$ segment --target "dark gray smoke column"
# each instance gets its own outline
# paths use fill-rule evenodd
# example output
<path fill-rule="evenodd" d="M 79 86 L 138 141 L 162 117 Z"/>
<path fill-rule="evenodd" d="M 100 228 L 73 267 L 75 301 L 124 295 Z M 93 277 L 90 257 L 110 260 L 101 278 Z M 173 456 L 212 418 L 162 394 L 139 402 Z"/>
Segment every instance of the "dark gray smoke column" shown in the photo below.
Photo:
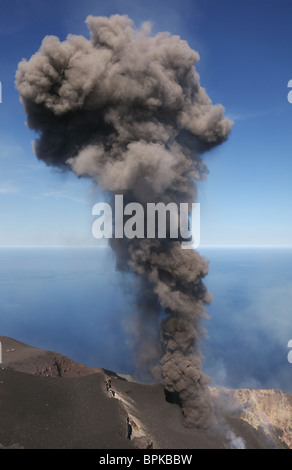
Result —
<path fill-rule="evenodd" d="M 28 61 L 21 60 L 16 76 L 16 85 L 27 114 L 28 126 L 39 133 L 34 145 L 36 156 L 47 164 L 70 169 L 78 176 L 92 177 L 109 194 L 123 194 L 126 202 L 194 202 L 196 197 L 196 181 L 206 175 L 207 171 L 200 155 L 227 139 L 232 124 L 225 116 L 222 105 L 214 106 L 205 91 L 200 85 L 199 76 L 194 67 L 200 57 L 178 36 L 162 33 L 153 37 L 147 23 L 138 32 L 129 17 L 116 15 L 109 18 L 89 16 L 86 21 L 91 33 L 90 41 L 82 36 L 69 35 L 63 43 L 55 36 L 45 37 L 39 51 Z M 130 269 L 139 276 L 141 289 L 137 294 L 141 308 L 143 321 L 138 322 L 141 337 L 154 341 L 141 331 L 147 319 L 147 306 L 149 306 L 149 321 L 158 320 L 162 306 L 165 316 L 161 323 L 161 371 L 166 390 L 178 396 L 188 425 L 203 424 L 210 410 L 205 378 L 202 373 L 199 348 L 200 322 L 205 314 L 205 306 L 210 297 L 202 281 L 208 270 L 207 262 L 195 251 L 181 249 L 180 243 L 168 240 L 149 239 L 112 240 L 111 245 L 116 252 L 118 269 Z M 160 350 L 156 345 L 151 352 Z M 154 357 L 147 361 L 153 365 Z"/>

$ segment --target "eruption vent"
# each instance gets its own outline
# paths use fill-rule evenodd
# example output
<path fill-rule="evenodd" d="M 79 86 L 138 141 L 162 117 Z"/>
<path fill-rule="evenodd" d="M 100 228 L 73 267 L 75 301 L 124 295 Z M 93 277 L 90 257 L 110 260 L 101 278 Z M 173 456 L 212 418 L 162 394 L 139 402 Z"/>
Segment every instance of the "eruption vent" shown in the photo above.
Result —
<path fill-rule="evenodd" d="M 220 105 L 214 106 L 200 83 L 199 76 L 194 67 L 200 56 L 177 36 L 162 32 L 152 37 L 149 24 L 145 24 L 137 31 L 128 16 L 115 15 L 109 18 L 89 16 L 86 21 L 91 34 L 90 41 L 82 36 L 69 35 L 63 43 L 55 36 L 45 36 L 39 51 L 28 61 L 21 60 L 16 75 L 16 85 L 27 114 L 28 126 L 39 134 L 34 144 L 35 155 L 49 165 L 70 169 L 78 176 L 90 177 L 113 198 L 115 194 L 123 194 L 125 202 L 136 201 L 144 206 L 149 202 L 182 202 L 191 204 L 196 198 L 196 182 L 208 173 L 201 158 L 202 154 L 227 139 L 233 125 L 224 115 L 224 108 Z M 207 262 L 197 251 L 183 250 L 179 242 L 167 239 L 111 239 L 111 246 L 117 257 L 117 267 L 122 270 L 129 270 L 137 276 L 137 305 L 140 309 L 140 316 L 137 322 L 137 333 L 142 341 L 141 357 L 156 374 L 160 372 L 167 393 L 178 397 L 188 425 L 202 425 L 206 420 L 211 409 L 206 386 L 207 380 L 202 372 L 199 343 L 201 333 L 200 322 L 205 314 L 205 305 L 211 299 L 202 281 L 208 270 Z"/>

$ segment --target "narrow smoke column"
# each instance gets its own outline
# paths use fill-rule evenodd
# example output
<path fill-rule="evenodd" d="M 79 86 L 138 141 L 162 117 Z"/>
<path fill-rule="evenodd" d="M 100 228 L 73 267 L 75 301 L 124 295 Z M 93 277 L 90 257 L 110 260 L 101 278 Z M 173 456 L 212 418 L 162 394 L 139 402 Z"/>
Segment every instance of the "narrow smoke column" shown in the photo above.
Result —
<path fill-rule="evenodd" d="M 20 61 L 16 77 L 16 85 L 26 112 L 28 126 L 39 134 L 34 143 L 35 155 L 49 165 L 71 170 L 78 176 L 90 177 L 114 200 L 115 195 L 123 195 L 125 203 L 138 202 L 145 208 L 147 203 L 186 203 L 190 205 L 196 200 L 197 192 L 196 181 L 202 180 L 208 172 L 201 156 L 227 139 L 233 125 L 224 115 L 224 108 L 220 104 L 214 105 L 201 84 L 199 75 L 195 68 L 200 56 L 183 39 L 165 32 L 152 36 L 149 24 L 144 24 L 138 31 L 127 16 L 115 15 L 109 18 L 89 16 L 86 21 L 90 31 L 90 40 L 82 36 L 69 35 L 63 43 L 55 36 L 45 37 L 39 51 L 28 60 Z M 138 318 L 132 320 L 141 352 L 140 359 L 164 385 L 166 391 L 177 397 L 189 425 L 203 424 L 210 410 L 206 378 L 202 372 L 200 351 L 201 325 L 210 296 L 202 281 L 208 272 L 208 262 L 195 251 L 182 249 L 179 242 L 155 239 L 123 239 L 111 239 L 110 245 L 116 256 L 118 269 L 131 272 L 135 277 Z"/>

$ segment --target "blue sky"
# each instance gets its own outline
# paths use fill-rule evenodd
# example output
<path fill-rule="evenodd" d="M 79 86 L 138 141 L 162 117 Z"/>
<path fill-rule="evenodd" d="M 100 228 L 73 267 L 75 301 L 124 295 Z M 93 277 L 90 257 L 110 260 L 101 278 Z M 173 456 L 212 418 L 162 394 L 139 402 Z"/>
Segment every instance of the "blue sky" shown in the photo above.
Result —
<path fill-rule="evenodd" d="M 25 116 L 14 85 L 14 78 L 18 63 L 23 57 L 28 59 L 38 50 L 44 35 L 54 34 L 64 40 L 68 33 L 89 35 L 84 20 L 88 14 L 99 15 L 128 14 L 138 27 L 144 21 L 153 21 L 153 33 L 166 30 L 187 40 L 191 47 L 199 52 L 201 58 L 198 67 L 202 83 L 214 103 L 223 103 L 227 116 L 235 120 L 235 125 L 228 141 L 205 156 L 210 173 L 208 179 L 199 185 L 199 201 L 201 205 L 201 245 L 223 245 L 292 246 L 292 158 L 292 104 L 288 102 L 288 82 L 292 77 L 292 2 L 288 0 L 173 0 L 166 1 L 108 0 L 50 0 L 0 0 L 0 80 L 2 84 L 2 102 L 0 106 L 0 214 L 1 218 L 0 245 L 94 245 L 96 241 L 91 234 L 93 204 L 98 201 L 96 191 L 89 180 L 78 179 L 71 173 L 62 174 L 38 161 L 33 154 L 31 143 L 35 136 L 25 125 Z"/>

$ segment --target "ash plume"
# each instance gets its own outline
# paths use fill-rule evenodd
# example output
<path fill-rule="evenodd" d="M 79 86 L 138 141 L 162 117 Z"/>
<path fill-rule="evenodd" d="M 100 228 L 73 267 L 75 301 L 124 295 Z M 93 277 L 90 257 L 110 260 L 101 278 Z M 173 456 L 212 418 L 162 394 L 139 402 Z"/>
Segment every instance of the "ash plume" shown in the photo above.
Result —
<path fill-rule="evenodd" d="M 135 201 L 143 205 L 150 202 L 194 202 L 196 198 L 196 181 L 205 177 L 208 172 L 200 155 L 227 139 L 233 125 L 224 115 L 224 108 L 220 105 L 213 105 L 205 90 L 200 84 L 200 78 L 195 68 L 200 56 L 183 40 L 168 33 L 151 34 L 150 24 L 146 23 L 138 30 L 127 16 L 114 15 L 109 18 L 89 16 L 86 21 L 90 31 L 90 39 L 70 34 L 63 43 L 55 36 L 45 37 L 39 50 L 29 59 L 20 61 L 16 75 L 16 85 L 26 112 L 28 126 L 39 134 L 33 145 L 36 156 L 48 165 L 71 170 L 79 177 L 90 177 L 109 195 L 122 194 L 127 202 Z M 147 347 L 143 348 L 145 362 L 157 372 L 158 363 L 166 392 L 177 396 L 188 426 L 205 423 L 212 407 L 207 392 L 207 379 L 202 372 L 199 344 L 201 335 L 201 324 L 210 296 L 202 281 L 208 270 L 208 263 L 198 252 L 182 249 L 179 242 L 171 240 L 137 239 L 112 239 L 110 243 L 116 254 L 118 269 L 130 271 L 137 276 L 137 305 L 141 305 L 141 319 L 136 323 L 140 339 L 147 328 L 147 305 L 151 325 L 160 322 L 160 344 L 151 350 L 147 361 Z M 155 342 L 150 332 L 144 339 Z"/>

